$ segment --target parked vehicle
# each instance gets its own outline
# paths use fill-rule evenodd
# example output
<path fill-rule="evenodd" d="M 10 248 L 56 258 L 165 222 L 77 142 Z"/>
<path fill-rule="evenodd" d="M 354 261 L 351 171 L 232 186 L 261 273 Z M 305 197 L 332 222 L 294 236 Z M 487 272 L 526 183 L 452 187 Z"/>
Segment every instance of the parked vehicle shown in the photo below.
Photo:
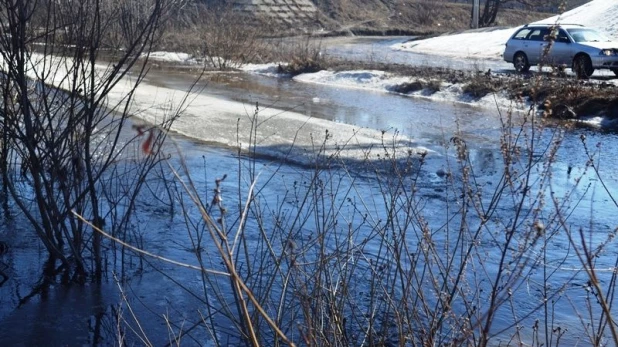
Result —
<path fill-rule="evenodd" d="M 571 67 L 579 78 L 587 78 L 591 76 L 595 69 L 611 69 L 618 77 L 618 42 L 613 41 L 608 37 L 595 29 L 574 24 L 529 24 L 518 29 L 507 42 L 504 54 L 504 60 L 513 64 L 517 72 L 527 72 L 531 66 L 542 64 L 550 66 L 558 66 Z"/>

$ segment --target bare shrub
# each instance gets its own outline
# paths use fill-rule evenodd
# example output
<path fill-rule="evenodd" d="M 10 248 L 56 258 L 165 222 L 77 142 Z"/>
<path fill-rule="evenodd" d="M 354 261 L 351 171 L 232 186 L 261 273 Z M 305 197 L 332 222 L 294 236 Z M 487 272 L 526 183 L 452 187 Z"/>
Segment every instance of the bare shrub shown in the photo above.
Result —
<path fill-rule="evenodd" d="M 243 13 L 235 9 L 232 4 L 214 4 L 209 5 L 195 4 L 189 8 L 185 8 L 180 12 L 179 17 L 185 20 L 170 26 L 162 38 L 161 47 L 170 50 L 177 50 L 191 53 L 206 60 L 212 66 L 218 69 L 225 69 L 238 67 L 245 63 L 255 61 L 263 46 L 261 39 L 265 31 L 258 21 L 253 20 Z"/>
<path fill-rule="evenodd" d="M 438 187 L 426 187 L 426 181 L 432 180 L 432 164 L 424 154 L 402 153 L 386 135 L 380 148 L 369 149 L 363 162 L 324 153 L 331 145 L 328 134 L 316 140 L 314 165 L 293 176 L 279 172 L 281 164 L 273 163 L 261 170 L 255 159 L 239 159 L 237 174 L 218 177 L 209 190 L 206 182 L 196 183 L 184 164 L 177 175 L 180 185 L 171 191 L 183 208 L 190 243 L 186 248 L 194 250 L 204 284 L 202 292 L 188 290 L 191 295 L 203 297 L 207 312 L 201 312 L 203 328 L 227 339 L 212 338 L 216 344 L 281 345 L 288 343 L 319 346 L 404 345 L 454 345 L 487 346 L 507 342 L 518 345 L 559 346 L 568 337 L 567 324 L 555 314 L 556 307 L 572 299 L 581 305 L 575 307 L 593 345 L 612 339 L 611 286 L 603 291 L 602 284 L 615 281 L 615 273 L 595 274 L 595 261 L 614 240 L 613 234 L 600 241 L 590 242 L 586 233 L 571 228 L 569 198 L 576 188 L 561 200 L 551 192 L 554 164 L 561 146 L 563 131 L 544 126 L 544 117 L 534 105 L 525 114 L 503 113 L 498 152 L 489 162 L 498 177 L 490 186 L 480 184 L 478 173 L 487 163 L 479 164 L 462 133 L 445 138 L 445 155 L 442 163 L 446 168 Z M 571 296 L 571 283 L 578 283 L 588 275 L 606 278 L 586 286 L 591 294 L 582 300 L 578 292 Z M 557 251 L 556 244 L 564 244 L 565 231 L 580 260 Z M 251 147 L 244 147 L 245 154 L 253 155 L 261 139 L 253 137 Z M 597 160 L 593 152 L 585 167 L 595 171 Z M 268 196 L 266 185 L 276 185 L 279 197 Z M 586 329 L 591 324 L 600 327 L 594 331 Z"/>
<path fill-rule="evenodd" d="M 427 90 L 431 93 L 434 93 L 440 91 L 442 87 L 442 83 L 440 80 L 436 79 L 431 79 L 426 83 L 425 88 Z"/>
<path fill-rule="evenodd" d="M 448 10 L 447 4 L 434 1 L 413 1 L 415 2 L 399 3 L 399 6 L 394 10 L 398 13 L 406 14 L 406 20 L 409 21 L 413 25 L 424 27 L 434 27 L 440 19 L 442 14 L 445 14 Z M 412 8 L 405 8 L 410 7 Z"/>
<path fill-rule="evenodd" d="M 308 35 L 300 38 L 282 39 L 271 39 L 266 41 L 267 44 L 265 48 L 264 53 L 260 58 L 269 61 L 282 62 L 278 67 L 279 72 L 294 76 L 303 73 L 314 72 L 328 68 L 328 61 L 323 55 L 321 49 L 321 41 Z"/>
<path fill-rule="evenodd" d="M 490 75 L 478 75 L 462 86 L 463 92 L 475 98 L 481 98 L 489 94 L 497 92 L 503 88 L 503 83 L 498 79 L 492 79 Z"/>
<path fill-rule="evenodd" d="M 319 58 L 315 59 L 308 57 L 293 57 L 291 61 L 285 64 L 278 64 L 278 72 L 280 73 L 287 74 L 293 76 L 298 75 L 304 73 L 310 73 L 319 71 L 324 69 Z"/>
<path fill-rule="evenodd" d="M 427 81 L 423 80 L 416 80 L 416 81 L 404 83 L 397 85 L 392 86 L 388 88 L 390 92 L 391 91 L 396 93 L 409 94 L 413 92 L 424 90 L 431 94 L 432 94 L 440 90 L 441 86 L 441 82 L 438 80 L 431 80 Z"/>
<path fill-rule="evenodd" d="M 389 90 L 393 92 L 405 94 L 408 94 L 413 92 L 422 90 L 424 87 L 423 83 L 420 81 L 416 81 L 412 82 L 404 83 L 390 87 Z"/>
<path fill-rule="evenodd" d="M 121 138 L 130 117 L 131 98 L 144 73 L 143 66 L 136 65 L 138 59 L 152 44 L 165 10 L 170 3 L 155 0 L 137 13 L 125 12 L 123 50 L 117 52 L 118 59 L 107 65 L 99 65 L 102 46 L 106 39 L 118 33 L 112 29 L 118 21 L 115 10 L 106 12 L 98 1 L 81 1 L 76 3 L 48 2 L 43 9 L 48 12 L 45 21 L 35 22 L 43 17 L 34 15 L 37 2 L 27 0 L 3 1 L 0 12 L 0 27 L 8 29 L 0 41 L 0 57 L 2 65 L 2 104 L 3 158 L 7 163 L 3 168 L 3 189 L 26 218 L 47 252 L 50 271 L 45 276 L 63 273 L 63 281 L 85 282 L 89 277 L 99 281 L 103 276 L 103 249 L 101 236 L 74 216 L 73 211 L 83 215 L 98 228 L 111 225 L 122 230 L 129 224 L 133 206 L 151 171 L 162 158 L 157 154 L 174 116 L 145 130 L 148 140 Z M 137 68 L 136 82 L 125 90 L 125 97 L 115 103 L 107 99 L 131 68 Z M 129 151 L 137 141 L 145 141 L 141 151 Z M 41 53 L 35 53 L 34 43 L 45 42 Z M 57 45 L 57 40 L 73 45 Z M 42 286 L 34 289 L 33 293 L 44 290 Z"/>
<path fill-rule="evenodd" d="M 594 212 L 589 223 L 572 219 L 572 203 L 580 204 L 578 186 L 587 178 L 606 180 L 600 169 L 602 144 L 589 145 L 584 135 L 581 140 L 586 157 L 571 189 L 558 196 L 552 188 L 564 131 L 546 127 L 536 101 L 526 113 L 500 113 L 501 127 L 494 158 L 479 164 L 462 131 L 444 135 L 444 155 L 437 159 L 399 149 L 393 139 L 385 135 L 380 147 L 365 149 L 365 160 L 351 159 L 327 151 L 333 147 L 329 134 L 315 135 L 313 163 L 306 168 L 294 168 L 294 174 L 283 173 L 280 162 L 260 166 L 256 154 L 261 142 L 257 130 L 259 109 L 254 115 L 250 147 L 239 146 L 238 172 L 198 182 L 183 162 L 166 161 L 171 169 L 152 180 L 151 174 L 163 158 L 159 152 L 170 121 L 156 126 L 135 126 L 140 142 L 122 142 L 120 132 L 126 122 L 133 88 L 127 92 L 128 99 L 114 106 L 103 98 L 152 41 L 138 41 L 124 58 L 106 69 L 100 84 L 95 67 L 97 46 L 80 46 L 60 53 L 71 53 L 74 76 L 52 63 L 50 70 L 37 70 L 34 80 L 24 72 L 34 57 L 24 40 L 7 45 L 2 52 L 7 73 L 3 85 L 3 148 L 8 147 L 6 189 L 27 217 L 51 256 L 51 271 L 56 271 L 56 261 L 78 280 L 84 278 L 92 258 L 95 276 L 101 278 L 102 235 L 123 249 L 178 266 L 160 275 L 172 279 L 177 268 L 199 273 L 197 287 L 175 282 L 180 292 L 200 299 L 196 324 L 178 329 L 168 324 L 175 345 L 198 330 L 206 331 L 215 345 L 407 346 L 485 346 L 502 344 L 556 346 L 564 342 L 566 325 L 555 312 L 556 308 L 572 300 L 582 330 L 592 346 L 618 342 L 612 310 L 618 258 L 610 251 L 617 231 L 593 238 Z M 172 210 L 177 207 L 186 226 L 183 247 L 195 256 L 193 264 L 183 264 L 146 251 L 139 238 L 126 235 L 136 202 L 144 185 L 169 198 L 161 200 Z M 122 299 L 129 314 L 118 313 L 118 342 L 124 344 L 126 334 L 134 334 L 145 344 L 150 344 L 147 328 L 121 329 L 128 319 L 139 323 L 122 288 Z M 488 162 L 498 179 L 484 185 L 478 173 Z M 70 81 L 67 91 L 52 87 L 54 74 Z M 556 245 L 566 240 L 576 257 L 556 251 Z M 274 184 L 279 195 L 274 200 L 265 189 Z M 446 168 L 434 177 L 435 160 Z M 618 207 L 608 188 L 608 206 Z M 74 42 L 90 42 L 76 32 Z M 614 264 L 614 268 L 598 267 L 600 262 Z M 27 35 L 17 27 L 11 35 Z M 487 76 L 479 76 L 479 84 L 487 83 Z M 123 150 L 136 147 L 132 157 Z"/>

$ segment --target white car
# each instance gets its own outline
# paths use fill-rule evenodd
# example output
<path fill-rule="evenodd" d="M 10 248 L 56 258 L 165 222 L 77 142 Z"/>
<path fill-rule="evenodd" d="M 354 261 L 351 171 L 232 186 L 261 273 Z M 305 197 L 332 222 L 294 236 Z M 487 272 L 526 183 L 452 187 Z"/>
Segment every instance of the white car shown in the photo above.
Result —
<path fill-rule="evenodd" d="M 518 29 L 507 42 L 503 57 L 505 61 L 512 63 L 518 72 L 527 72 L 534 65 L 564 66 L 571 67 L 579 78 L 587 78 L 591 76 L 595 69 L 611 69 L 618 77 L 618 42 L 613 41 L 605 35 L 594 29 L 580 25 L 570 24 L 529 24 Z"/>

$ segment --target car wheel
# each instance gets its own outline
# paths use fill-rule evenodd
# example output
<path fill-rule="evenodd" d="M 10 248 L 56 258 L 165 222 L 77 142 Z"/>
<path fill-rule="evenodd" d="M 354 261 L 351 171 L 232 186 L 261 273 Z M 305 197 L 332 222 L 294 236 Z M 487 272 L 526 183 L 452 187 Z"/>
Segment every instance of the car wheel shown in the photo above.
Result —
<path fill-rule="evenodd" d="M 580 55 L 576 56 L 573 62 L 573 70 L 576 74 L 578 78 L 582 79 L 586 79 L 590 77 L 594 72 L 594 68 L 592 67 L 592 63 L 590 59 L 587 55 Z"/>
<path fill-rule="evenodd" d="M 513 60 L 513 64 L 517 72 L 522 73 L 528 72 L 530 68 L 530 64 L 529 64 L 527 56 L 523 53 L 521 52 L 517 52 L 519 53 L 516 53 Z"/>
<path fill-rule="evenodd" d="M 618 75 L 618 68 L 614 68 L 610 70 L 613 72 L 617 77 Z"/>

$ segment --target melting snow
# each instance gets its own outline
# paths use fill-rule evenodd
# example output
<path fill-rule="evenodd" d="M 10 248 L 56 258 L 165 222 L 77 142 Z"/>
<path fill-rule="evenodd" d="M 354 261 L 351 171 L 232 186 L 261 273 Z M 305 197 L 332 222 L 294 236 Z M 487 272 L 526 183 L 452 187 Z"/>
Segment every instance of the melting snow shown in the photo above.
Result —
<path fill-rule="evenodd" d="M 151 60 L 164 62 L 185 63 L 196 63 L 196 60 L 190 55 L 186 53 L 172 52 L 159 51 L 155 52 L 151 52 L 149 55 L 149 59 Z M 147 54 L 142 54 L 143 58 Z"/>

